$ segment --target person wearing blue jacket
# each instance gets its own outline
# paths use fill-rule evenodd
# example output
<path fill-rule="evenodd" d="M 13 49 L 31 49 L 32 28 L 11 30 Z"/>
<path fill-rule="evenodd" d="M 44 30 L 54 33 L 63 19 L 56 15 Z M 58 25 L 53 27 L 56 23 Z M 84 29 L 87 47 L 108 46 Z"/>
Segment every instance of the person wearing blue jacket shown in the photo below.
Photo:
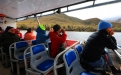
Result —
<path fill-rule="evenodd" d="M 49 41 L 49 34 L 47 34 L 45 29 L 44 25 L 40 24 L 38 28 L 36 30 L 37 34 L 36 35 L 36 44 L 45 43 Z"/>

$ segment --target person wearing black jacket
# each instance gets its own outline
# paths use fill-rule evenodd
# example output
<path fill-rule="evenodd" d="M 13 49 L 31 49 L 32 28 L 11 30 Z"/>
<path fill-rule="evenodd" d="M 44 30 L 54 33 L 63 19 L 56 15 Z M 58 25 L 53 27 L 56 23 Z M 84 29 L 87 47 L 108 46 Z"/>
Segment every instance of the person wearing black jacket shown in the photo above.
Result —
<path fill-rule="evenodd" d="M 3 33 L 0 39 L 0 46 L 4 47 L 3 48 L 3 52 L 4 52 L 9 55 L 9 47 L 12 43 L 20 41 L 20 39 L 15 33 L 15 29 L 12 27 L 8 26 L 5 31 L 7 32 Z"/>
<path fill-rule="evenodd" d="M 101 56 L 107 57 L 105 50 L 105 48 L 113 49 L 111 50 L 117 49 L 117 45 L 115 37 L 111 36 L 115 33 L 114 32 L 112 28 L 112 24 L 108 22 L 104 21 L 100 21 L 98 25 L 98 31 L 94 32 L 92 35 L 91 34 L 87 40 L 87 42 L 86 42 L 84 47 L 80 58 L 80 62 L 81 64 L 83 63 L 82 60 L 86 60 L 90 66 L 94 67 L 95 68 L 102 68 L 104 66 L 105 62 L 103 57 Z M 117 69 L 113 66 L 115 65 L 110 65 L 110 67 L 112 71 L 112 73 L 117 73 L 121 71 Z"/>

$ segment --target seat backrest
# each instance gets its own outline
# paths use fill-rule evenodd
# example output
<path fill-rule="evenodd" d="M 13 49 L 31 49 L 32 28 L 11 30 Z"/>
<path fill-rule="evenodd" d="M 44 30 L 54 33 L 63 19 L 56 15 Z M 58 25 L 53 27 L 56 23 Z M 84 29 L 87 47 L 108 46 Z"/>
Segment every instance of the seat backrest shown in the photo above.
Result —
<path fill-rule="evenodd" d="M 50 56 L 51 44 L 51 42 L 48 42 L 47 44 L 48 52 L 49 57 Z"/>
<path fill-rule="evenodd" d="M 39 44 L 32 46 L 30 49 L 31 55 L 30 60 L 31 58 L 30 62 L 31 68 L 34 70 L 38 71 L 37 66 L 48 58 L 48 56 L 46 48 L 44 44 Z"/>
<path fill-rule="evenodd" d="M 81 45 L 79 44 L 78 43 L 75 47 L 76 52 L 79 57 L 83 49 Z"/>
<path fill-rule="evenodd" d="M 71 49 L 69 50 L 68 51 L 64 53 L 63 57 L 66 69 L 66 75 L 70 75 L 75 71 L 73 70 L 77 70 L 77 69 L 80 65 L 80 71 L 79 69 L 80 73 L 82 69 L 84 72 L 84 70 L 81 66 L 78 59 L 76 54 L 74 50 L 72 49 Z"/>
<path fill-rule="evenodd" d="M 32 45 L 36 45 L 36 43 L 37 45 L 36 40 L 32 40 L 31 43 L 32 41 Z"/>
<path fill-rule="evenodd" d="M 51 42 L 48 42 L 47 45 L 49 51 L 51 48 Z"/>
<path fill-rule="evenodd" d="M 29 46 L 28 42 L 26 41 L 21 41 L 19 42 L 15 42 L 14 45 L 14 57 L 19 60 L 23 60 L 24 50 L 28 48 Z"/>

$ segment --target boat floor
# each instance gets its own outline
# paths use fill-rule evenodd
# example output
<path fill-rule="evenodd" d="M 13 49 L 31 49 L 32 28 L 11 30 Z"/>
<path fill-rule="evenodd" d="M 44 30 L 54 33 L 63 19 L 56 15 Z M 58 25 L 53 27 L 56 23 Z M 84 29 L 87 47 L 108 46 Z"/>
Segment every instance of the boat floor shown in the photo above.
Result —
<path fill-rule="evenodd" d="M 111 57 L 116 68 L 119 68 L 120 63 L 121 63 L 120 59 L 118 59 L 116 55 L 115 55 L 113 51 L 109 50 L 109 53 Z M 4 68 L 1 61 L 0 62 L 0 75 L 18 75 L 16 74 L 11 74 L 10 72 L 10 68 Z M 20 73 L 20 75 L 25 75 L 25 73 L 24 68 Z M 52 71 L 51 73 L 47 74 L 50 75 L 54 75 Z M 117 75 L 121 75 L 121 73 L 119 74 L 115 74 Z M 111 74 L 109 75 L 114 75 L 112 74 Z M 31 75 L 30 73 L 29 75 Z"/>

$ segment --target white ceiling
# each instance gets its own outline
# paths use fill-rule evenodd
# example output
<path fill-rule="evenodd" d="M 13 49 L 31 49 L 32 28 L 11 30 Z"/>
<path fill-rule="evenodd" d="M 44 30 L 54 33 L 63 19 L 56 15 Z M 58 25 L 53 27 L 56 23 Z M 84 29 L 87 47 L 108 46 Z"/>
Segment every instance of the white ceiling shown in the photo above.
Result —
<path fill-rule="evenodd" d="M 22 17 L 28 15 L 30 15 L 36 13 L 45 11 L 50 10 L 56 8 L 57 8 L 71 4 L 78 3 L 78 2 L 87 1 L 85 0 L 0 0 L 0 14 L 4 14 L 9 17 L 13 18 L 17 18 Z"/>

